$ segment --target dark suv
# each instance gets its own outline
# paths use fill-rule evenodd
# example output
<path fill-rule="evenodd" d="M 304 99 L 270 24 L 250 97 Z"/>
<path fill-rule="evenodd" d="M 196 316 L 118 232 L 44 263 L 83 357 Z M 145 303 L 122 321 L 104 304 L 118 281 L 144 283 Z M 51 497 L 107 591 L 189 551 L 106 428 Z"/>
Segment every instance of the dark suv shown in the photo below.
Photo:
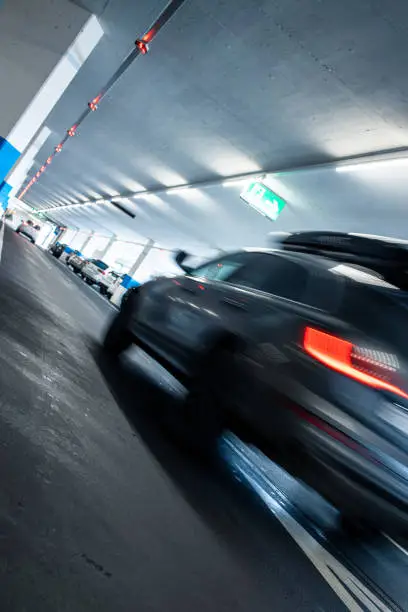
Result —
<path fill-rule="evenodd" d="M 193 270 L 183 265 L 184 257 L 176 259 L 186 273 L 180 277 L 159 279 L 129 291 L 103 342 L 107 351 L 118 354 L 135 342 L 187 381 L 189 391 L 186 400 L 172 418 L 183 425 L 185 434 L 194 445 L 210 448 L 224 428 L 236 430 L 240 437 L 255 443 L 275 461 L 317 490 L 349 516 L 357 516 L 376 524 L 405 524 L 408 519 L 408 296 L 408 244 L 375 237 L 327 232 L 305 232 L 286 236 L 276 250 L 255 249 L 225 255 Z"/>

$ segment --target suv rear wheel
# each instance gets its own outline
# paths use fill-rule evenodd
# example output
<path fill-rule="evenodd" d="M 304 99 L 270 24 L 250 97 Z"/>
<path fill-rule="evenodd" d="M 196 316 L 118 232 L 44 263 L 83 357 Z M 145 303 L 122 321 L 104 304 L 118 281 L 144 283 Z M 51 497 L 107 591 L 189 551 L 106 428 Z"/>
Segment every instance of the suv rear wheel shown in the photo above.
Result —
<path fill-rule="evenodd" d="M 129 328 L 131 319 L 137 308 L 137 303 L 138 299 L 137 292 L 129 290 L 128 295 L 126 294 L 122 302 L 120 311 L 113 319 L 106 333 L 103 345 L 104 350 L 112 355 L 117 356 L 129 348 L 135 341 L 135 339 Z"/>
<path fill-rule="evenodd" d="M 232 362 L 232 353 L 221 347 L 212 351 L 207 355 L 201 368 L 189 383 L 186 397 L 170 412 L 166 416 L 165 425 L 172 437 L 183 447 L 188 451 L 196 455 L 207 458 L 215 457 L 217 452 L 217 443 L 225 427 L 225 408 L 221 399 L 219 391 L 220 377 L 219 372 L 224 370 L 227 360 Z"/>

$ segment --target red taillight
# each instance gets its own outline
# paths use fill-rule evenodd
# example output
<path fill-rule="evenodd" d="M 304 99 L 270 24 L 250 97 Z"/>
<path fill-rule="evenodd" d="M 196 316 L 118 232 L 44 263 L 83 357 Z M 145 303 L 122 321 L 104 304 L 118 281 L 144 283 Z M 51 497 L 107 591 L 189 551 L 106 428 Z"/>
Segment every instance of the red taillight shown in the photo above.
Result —
<path fill-rule="evenodd" d="M 148 44 L 145 41 L 141 40 L 136 40 L 135 44 L 142 54 L 147 54 L 149 50 Z"/>
<path fill-rule="evenodd" d="M 389 391 L 408 399 L 408 394 L 387 380 L 388 376 L 399 369 L 397 357 L 389 353 L 359 347 L 346 340 L 310 327 L 306 327 L 303 342 L 303 346 L 306 352 L 325 365 L 368 386 Z"/>

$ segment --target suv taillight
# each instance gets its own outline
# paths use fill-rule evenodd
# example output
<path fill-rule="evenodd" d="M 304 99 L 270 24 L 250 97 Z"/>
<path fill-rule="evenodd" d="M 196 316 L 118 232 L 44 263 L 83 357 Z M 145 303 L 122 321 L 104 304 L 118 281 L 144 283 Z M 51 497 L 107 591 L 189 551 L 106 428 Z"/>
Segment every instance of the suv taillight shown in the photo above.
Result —
<path fill-rule="evenodd" d="M 349 377 L 363 384 L 379 389 L 386 390 L 408 399 L 408 394 L 392 382 L 395 374 L 399 371 L 399 364 L 398 359 L 394 354 L 358 346 L 346 340 L 311 327 L 306 327 L 303 342 L 303 347 L 306 352 L 324 365 Z"/>

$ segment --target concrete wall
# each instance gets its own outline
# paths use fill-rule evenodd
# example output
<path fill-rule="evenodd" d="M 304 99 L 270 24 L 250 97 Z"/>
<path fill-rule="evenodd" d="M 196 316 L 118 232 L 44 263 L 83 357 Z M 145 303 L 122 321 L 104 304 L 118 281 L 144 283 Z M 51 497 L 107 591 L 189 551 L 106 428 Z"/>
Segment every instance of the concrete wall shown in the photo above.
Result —
<path fill-rule="evenodd" d="M 20 116 L 89 17 L 89 12 L 67 0 L 4 0 L 0 7 L 0 77 L 2 85 L 1 90 L 0 136 L 6 137 Z"/>

